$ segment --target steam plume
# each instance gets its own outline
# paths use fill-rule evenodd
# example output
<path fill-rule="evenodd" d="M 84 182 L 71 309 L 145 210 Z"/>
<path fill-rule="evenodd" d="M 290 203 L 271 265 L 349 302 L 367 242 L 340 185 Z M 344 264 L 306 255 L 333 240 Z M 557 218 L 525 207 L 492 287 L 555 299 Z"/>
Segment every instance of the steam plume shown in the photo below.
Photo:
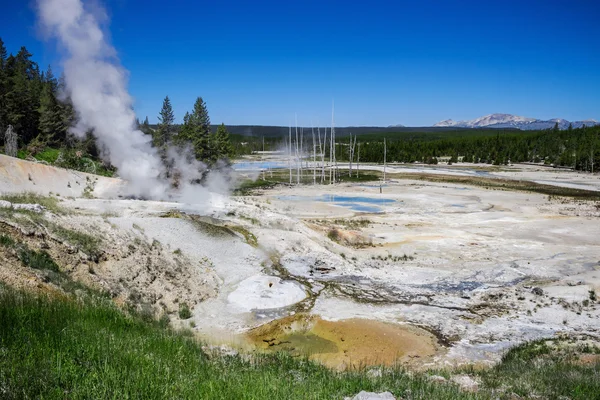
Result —
<path fill-rule="evenodd" d="M 77 125 L 73 129 L 74 134 L 81 135 L 92 128 L 104 155 L 117 168 L 121 177 L 128 181 L 135 194 L 156 198 L 163 197 L 168 185 L 159 178 L 163 167 L 155 148 L 151 146 L 149 138 L 136 128 L 135 117 L 132 107 L 132 99 L 126 90 L 127 72 L 120 64 L 116 56 L 116 51 L 107 41 L 94 14 L 85 8 L 81 0 L 37 0 L 38 15 L 42 25 L 52 37 L 56 38 L 66 53 L 63 62 L 67 94 L 71 97 L 78 119 Z"/>

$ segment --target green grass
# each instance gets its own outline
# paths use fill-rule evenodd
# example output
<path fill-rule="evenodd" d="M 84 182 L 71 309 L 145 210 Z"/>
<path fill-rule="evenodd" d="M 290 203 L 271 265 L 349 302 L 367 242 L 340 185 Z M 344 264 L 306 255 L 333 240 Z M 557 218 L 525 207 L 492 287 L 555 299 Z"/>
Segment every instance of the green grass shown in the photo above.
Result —
<path fill-rule="evenodd" d="M 51 231 L 70 244 L 77 247 L 81 251 L 94 259 L 98 259 L 102 252 L 100 248 L 101 240 L 88 234 L 70 229 L 68 229 L 56 224 L 50 224 Z"/>
<path fill-rule="evenodd" d="M 2 399 L 40 398 L 51 399 L 125 398 L 154 399 L 178 398 L 203 399 L 339 399 L 362 391 L 390 391 L 397 397 L 415 399 L 511 399 L 513 393 L 525 398 L 600 399 L 600 363 L 582 365 L 571 351 L 539 341 L 510 350 L 496 367 L 485 370 L 466 369 L 458 372 L 478 376 L 483 386 L 478 393 L 461 392 L 455 385 L 431 382 L 424 373 L 409 374 L 399 368 L 385 369 L 381 376 L 370 376 L 366 371 L 336 372 L 302 358 L 295 358 L 285 353 L 257 354 L 249 358 L 237 356 L 209 357 L 202 351 L 201 344 L 185 331 L 176 332 L 167 328 L 164 322 L 122 312 L 106 297 L 84 296 L 75 301 L 70 297 L 52 297 L 23 293 L 0 284 L 0 390 Z M 591 354 L 600 352 L 597 348 L 580 348 L 580 353 Z M 442 375 L 449 376 L 453 371 L 441 371 Z"/>
<path fill-rule="evenodd" d="M 254 190 L 261 189 L 269 189 L 274 187 L 278 184 L 283 182 L 283 179 L 275 177 L 265 180 L 263 180 L 260 178 L 256 180 L 245 180 L 239 183 L 237 187 L 233 190 L 235 195 L 251 195 Z"/>
<path fill-rule="evenodd" d="M 15 245 L 15 241 L 9 236 L 2 234 L 0 234 L 0 245 L 6 247 L 12 247 Z"/>
<path fill-rule="evenodd" d="M 600 201 L 600 194 L 596 191 L 556 186 L 536 183 L 531 181 L 527 181 L 497 178 L 462 176 L 422 173 L 394 173 L 388 175 L 389 178 L 396 179 L 421 180 L 422 181 L 452 183 L 483 187 L 487 189 L 506 190 L 530 192 L 538 193 L 550 196 L 567 197 L 580 200 L 595 201 Z"/>
<path fill-rule="evenodd" d="M 190 309 L 187 303 L 181 303 L 179 309 L 179 313 L 178 311 L 179 318 L 183 320 L 188 319 L 192 317 L 192 314 Z"/>
<path fill-rule="evenodd" d="M 0 199 L 8 201 L 15 204 L 38 204 L 46 208 L 47 210 L 57 214 L 62 214 L 66 212 L 59 204 L 59 200 L 54 197 L 40 195 L 36 193 L 30 192 L 22 192 L 24 193 L 10 194 L 6 194 L 0 195 Z"/>
<path fill-rule="evenodd" d="M 577 399 L 600 399 L 600 361 L 588 366 L 577 361 L 579 353 L 573 349 L 565 348 L 561 349 L 560 342 L 541 340 L 511 349 L 503 358 L 501 363 L 492 369 L 480 373 L 484 384 L 491 389 L 506 387 L 508 383 L 511 392 L 523 397 L 529 397 L 558 399 L 562 398 Z"/>
<path fill-rule="evenodd" d="M 126 316 L 107 301 L 76 301 L 32 295 L 5 288 L 0 290 L 0 390 L 4 399 L 38 398 L 53 399 L 105 399 L 109 398 L 162 399 L 178 398 L 189 399 L 333 399 L 352 395 L 362 390 L 378 391 L 391 390 L 398 396 L 426 399 L 445 399 L 478 398 L 474 395 L 460 393 L 456 387 L 430 383 L 424 376 L 411 377 L 400 370 L 390 370 L 380 377 L 370 378 L 363 372 L 337 373 L 316 364 L 284 354 L 262 355 L 247 359 L 237 356 L 210 358 L 204 354 L 199 343 L 187 334 L 174 332 L 161 326 L 159 322 L 146 322 L 135 316 Z"/>
<path fill-rule="evenodd" d="M 18 252 L 18 256 L 24 266 L 40 270 L 47 270 L 56 272 L 60 271 L 58 266 L 47 252 L 43 251 L 37 252 L 26 247 L 22 247 Z"/>
<path fill-rule="evenodd" d="M 44 161 L 50 164 L 51 164 L 55 163 L 59 156 L 61 152 L 59 149 L 47 147 L 44 150 L 38 153 L 34 156 L 37 160 Z"/>
<path fill-rule="evenodd" d="M 263 189 L 269 189 L 274 187 L 279 184 L 289 184 L 289 169 L 278 169 L 266 174 L 267 179 L 263 180 L 261 174 L 257 180 L 244 180 L 240 182 L 234 190 L 234 195 L 250 195 L 254 194 L 256 190 Z M 340 169 L 339 175 L 336 179 L 337 182 L 367 182 L 380 180 L 381 173 L 371 171 L 367 172 L 359 172 L 358 178 L 354 169 L 352 177 L 348 177 L 348 169 L 344 170 Z M 300 184 L 313 184 L 313 169 L 304 169 L 303 174 L 300 179 Z M 293 175 L 292 184 L 297 184 L 296 170 L 293 170 Z M 320 179 L 320 171 L 317 171 L 317 184 L 321 184 Z M 329 184 L 329 178 L 328 171 L 326 171 L 326 180 L 323 184 Z"/>

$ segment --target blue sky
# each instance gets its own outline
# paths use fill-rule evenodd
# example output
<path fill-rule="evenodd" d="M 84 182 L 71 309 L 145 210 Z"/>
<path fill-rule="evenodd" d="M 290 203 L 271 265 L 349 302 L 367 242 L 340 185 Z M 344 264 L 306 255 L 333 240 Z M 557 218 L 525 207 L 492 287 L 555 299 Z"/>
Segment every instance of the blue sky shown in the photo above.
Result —
<path fill-rule="evenodd" d="M 130 72 L 129 89 L 135 100 L 136 114 L 155 123 L 165 94 L 170 96 L 178 122 L 199 95 L 207 102 L 212 123 L 289 125 L 297 113 L 299 125 L 330 124 L 331 104 L 334 99 L 336 126 L 389 125 L 428 126 L 444 119 L 469 119 L 496 112 L 546 119 L 558 117 L 574 120 L 600 117 L 600 1 L 513 0 L 497 1 L 340 1 L 156 1 L 106 0 L 101 3 L 107 10 L 110 20 L 107 29 L 124 67 Z M 60 70 L 60 58 L 54 43 L 46 43 L 36 27 L 33 2 L 0 0 L 0 33 L 10 53 L 25 45 L 41 66 L 52 64 L 54 71 Z"/>

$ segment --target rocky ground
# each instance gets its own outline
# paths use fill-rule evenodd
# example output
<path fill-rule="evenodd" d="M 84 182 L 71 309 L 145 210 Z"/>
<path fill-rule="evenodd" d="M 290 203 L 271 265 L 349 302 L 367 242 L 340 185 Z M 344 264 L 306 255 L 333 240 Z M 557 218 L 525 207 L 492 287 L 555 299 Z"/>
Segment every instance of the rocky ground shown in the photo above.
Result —
<path fill-rule="evenodd" d="M 375 343 L 388 343 L 402 362 L 423 367 L 479 362 L 495 362 L 506 348 L 526 340 L 563 335 L 591 339 L 600 337 L 600 308 L 595 294 L 600 294 L 600 210 L 599 203 L 518 191 L 491 190 L 477 186 L 392 178 L 380 191 L 378 183 L 288 187 L 280 186 L 250 196 L 226 197 L 213 195 L 194 204 L 159 201 L 126 200 L 118 197 L 121 180 L 90 176 L 2 157 L 0 161 L 0 192 L 10 202 L 10 193 L 32 191 L 54 199 L 57 206 L 36 210 L 19 210 L 11 203 L 0 205 L 0 225 L 2 233 L 27 244 L 32 249 L 47 251 L 70 277 L 106 291 L 117 301 L 169 316 L 172 324 L 191 328 L 210 342 L 248 348 L 304 350 L 335 367 L 345 368 L 354 362 L 375 363 L 382 359 L 360 351 L 374 347 Z M 24 267 L 14 249 L 0 251 L 0 279 L 20 287 L 53 285 L 42 272 Z M 598 186 L 599 177 L 585 178 L 587 186 Z M 184 303 L 192 311 L 189 317 L 180 313 Z M 519 179 L 518 171 L 511 171 L 511 179 Z M 572 175 L 561 175 L 560 182 Z"/>

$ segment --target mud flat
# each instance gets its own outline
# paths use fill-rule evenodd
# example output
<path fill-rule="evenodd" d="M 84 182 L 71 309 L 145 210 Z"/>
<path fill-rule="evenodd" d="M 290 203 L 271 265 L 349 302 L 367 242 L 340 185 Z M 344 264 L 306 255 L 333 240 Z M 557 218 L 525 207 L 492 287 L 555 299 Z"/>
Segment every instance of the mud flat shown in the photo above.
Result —
<path fill-rule="evenodd" d="M 333 368 L 342 370 L 359 368 L 371 365 L 381 365 L 390 366 L 409 363 L 413 366 L 416 364 L 415 359 L 430 360 L 439 349 L 436 338 L 428 332 L 419 328 L 381 322 L 375 320 L 351 318 L 339 321 L 330 321 L 312 316 L 299 315 L 283 318 L 261 326 L 250 331 L 248 336 L 255 346 L 264 350 L 277 351 L 288 351 L 295 355 L 309 357 Z"/>
<path fill-rule="evenodd" d="M 537 338 L 576 334 L 598 336 L 600 324 L 597 303 L 591 299 L 600 288 L 600 246 L 598 242 L 600 209 L 597 201 L 583 201 L 512 190 L 491 190 L 466 183 L 458 184 L 407 179 L 390 179 L 379 194 L 379 184 L 343 184 L 272 189 L 252 199 L 266 209 L 280 212 L 304 222 L 306 238 L 267 240 L 268 232 L 258 230 L 259 241 L 281 255 L 280 263 L 291 276 L 314 282 L 312 286 L 324 285 L 309 312 L 324 319 L 339 321 L 356 318 L 417 325 L 432 330 L 446 346 L 447 352 L 436 354 L 434 363 L 492 362 L 497 360 L 505 349 L 517 343 Z M 362 212 L 372 206 L 374 211 Z"/>

